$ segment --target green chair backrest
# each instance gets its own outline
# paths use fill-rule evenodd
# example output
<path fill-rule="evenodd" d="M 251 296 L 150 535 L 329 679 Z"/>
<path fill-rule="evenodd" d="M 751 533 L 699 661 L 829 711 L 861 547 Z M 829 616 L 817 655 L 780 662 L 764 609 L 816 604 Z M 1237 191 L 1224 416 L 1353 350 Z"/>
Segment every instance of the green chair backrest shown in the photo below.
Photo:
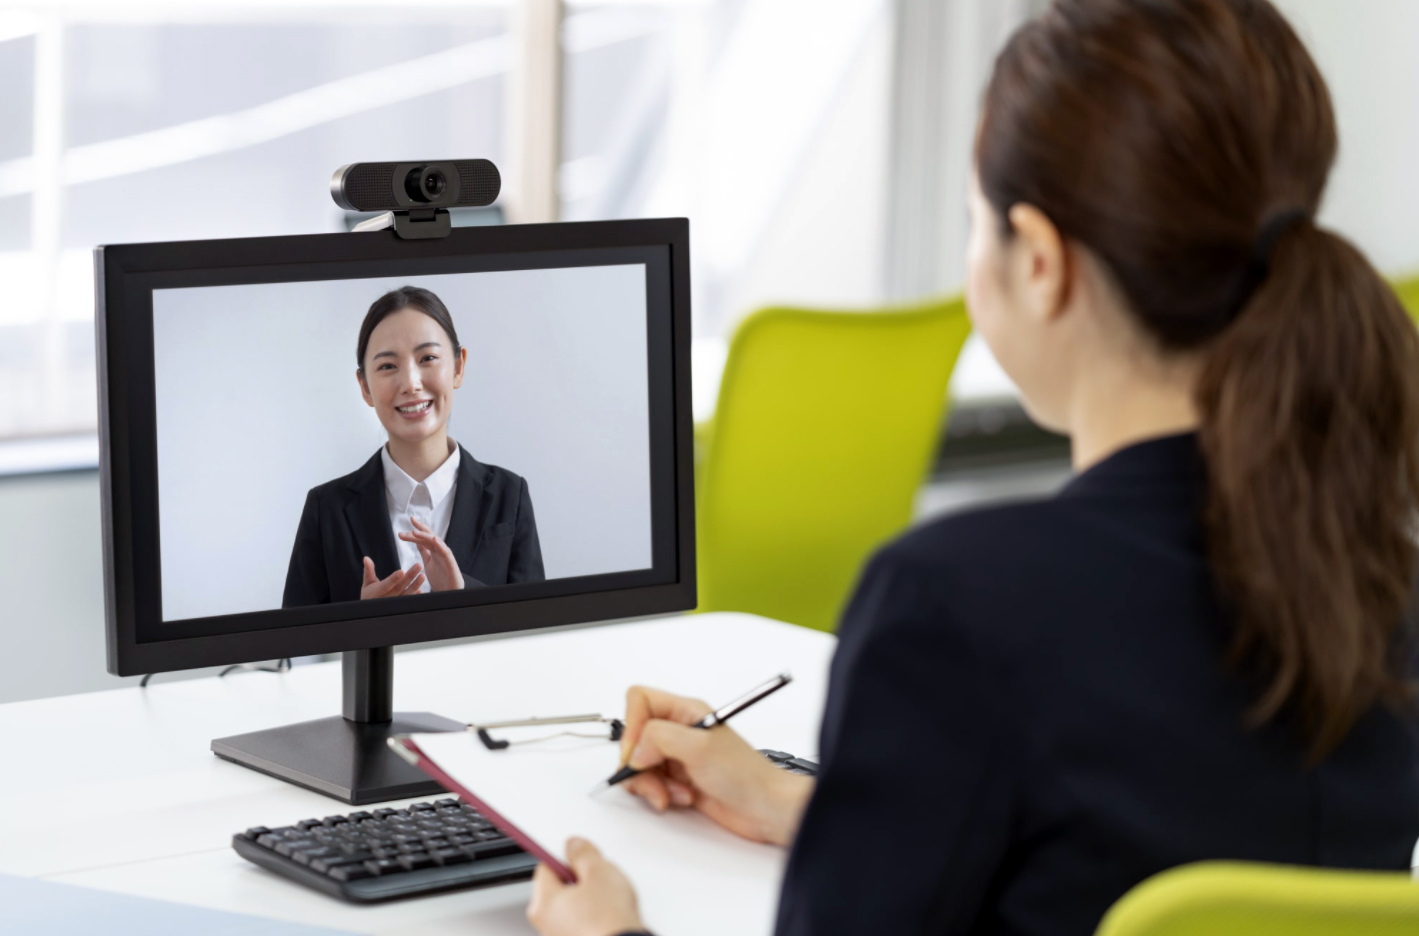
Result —
<path fill-rule="evenodd" d="M 705 456 L 697 480 L 699 608 L 747 611 L 823 630 L 832 630 L 862 564 L 871 551 L 910 523 L 914 500 L 941 437 L 949 378 L 970 328 L 962 299 L 910 308 L 863 312 L 834 312 L 776 308 L 759 311 L 743 321 L 731 341 L 712 427 L 702 435 Z"/>
<path fill-rule="evenodd" d="M 1419 275 L 1412 278 L 1395 282 L 1394 287 L 1411 318 L 1419 322 Z"/>
<path fill-rule="evenodd" d="M 1203 862 L 1165 871 L 1134 887 L 1112 907 L 1099 926 L 1095 936 L 1359 936 L 1411 936 L 1419 932 L 1419 886 L 1405 873 L 1343 871 L 1238 862 Z"/>

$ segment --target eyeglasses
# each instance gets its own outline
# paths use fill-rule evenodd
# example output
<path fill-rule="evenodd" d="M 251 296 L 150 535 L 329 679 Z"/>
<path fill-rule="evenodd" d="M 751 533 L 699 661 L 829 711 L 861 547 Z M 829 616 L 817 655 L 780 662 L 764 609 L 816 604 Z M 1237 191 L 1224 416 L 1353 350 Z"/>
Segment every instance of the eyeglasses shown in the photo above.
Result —
<path fill-rule="evenodd" d="M 480 724 L 468 724 L 465 729 L 475 732 L 486 748 L 491 751 L 503 750 L 512 745 L 539 743 L 561 737 L 576 737 L 614 741 L 620 741 L 624 731 L 624 723 L 618 718 L 606 718 L 598 714 L 588 714 L 560 717 L 533 718 Z M 605 726 L 604 732 L 592 732 L 565 730 L 530 738 L 521 738 L 514 740 L 493 738 L 489 733 L 489 729 L 498 729 L 560 725 L 584 725 L 599 724 Z"/>

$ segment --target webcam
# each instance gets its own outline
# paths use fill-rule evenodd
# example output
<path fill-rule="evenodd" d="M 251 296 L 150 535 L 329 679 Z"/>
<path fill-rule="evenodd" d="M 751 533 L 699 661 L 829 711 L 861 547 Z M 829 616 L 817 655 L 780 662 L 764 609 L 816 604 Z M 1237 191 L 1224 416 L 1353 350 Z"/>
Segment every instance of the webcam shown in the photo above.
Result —
<path fill-rule="evenodd" d="M 501 179 L 497 167 L 487 159 L 347 164 L 336 170 L 331 180 L 331 196 L 339 207 L 354 211 L 391 213 L 356 226 L 357 231 L 379 230 L 393 226 L 399 236 L 407 238 L 442 237 L 451 229 L 447 209 L 455 207 L 483 207 L 491 204 L 500 193 Z"/>
<path fill-rule="evenodd" d="M 340 207 L 355 211 L 405 211 L 417 209 L 488 206 L 498 197 L 501 184 L 500 172 L 491 161 L 483 159 L 394 163 L 390 162 L 349 164 L 336 170 L 331 180 L 331 196 Z"/>

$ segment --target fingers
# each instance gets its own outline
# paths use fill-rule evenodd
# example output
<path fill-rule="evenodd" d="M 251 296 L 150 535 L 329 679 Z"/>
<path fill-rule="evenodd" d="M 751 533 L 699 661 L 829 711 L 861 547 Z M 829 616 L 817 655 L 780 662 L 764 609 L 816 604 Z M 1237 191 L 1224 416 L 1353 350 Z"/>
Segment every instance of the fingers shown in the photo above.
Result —
<path fill-rule="evenodd" d="M 363 597 L 373 598 L 409 594 L 423 583 L 422 566 L 417 563 L 408 570 L 399 569 L 383 580 L 370 579 L 373 574 L 373 564 L 366 558 L 366 579 L 362 593 Z"/>
<path fill-rule="evenodd" d="M 401 538 L 411 542 L 443 543 L 442 539 L 436 535 L 432 527 L 411 516 L 410 520 L 413 530 L 408 533 L 400 533 Z"/>
<path fill-rule="evenodd" d="M 623 782 L 622 786 L 630 793 L 643 799 L 654 809 L 658 812 L 662 812 L 669 807 L 671 800 L 665 779 L 654 771 L 639 774 Z"/>
<path fill-rule="evenodd" d="M 599 865 L 603 864 L 605 860 L 597 848 L 587 840 L 577 837 L 570 837 L 566 843 L 566 849 L 568 864 L 579 881 L 584 881 L 595 875 Z"/>
<path fill-rule="evenodd" d="M 698 721 L 712 710 L 709 705 L 700 700 L 676 695 L 665 691 L 641 686 L 632 686 L 627 692 L 625 725 L 621 745 L 622 763 L 627 763 L 639 739 L 643 727 L 650 719 L 662 719 L 688 725 Z"/>
<path fill-rule="evenodd" d="M 694 806 L 695 798 L 693 788 L 685 784 L 672 779 L 667 779 L 665 785 L 671 802 L 675 807 L 686 808 Z"/>
<path fill-rule="evenodd" d="M 539 863 L 536 868 L 532 879 L 533 891 L 527 910 L 529 921 L 538 917 L 547 903 L 554 899 L 559 892 L 567 886 L 560 879 L 545 863 Z"/>
<path fill-rule="evenodd" d="M 399 582 L 391 585 L 389 594 L 404 595 L 411 594 L 417 591 L 418 587 L 422 585 L 424 578 L 421 565 L 416 563 L 407 570 L 402 570 L 395 574 L 401 577 Z M 390 578 L 394 578 L 393 574 Z"/>
<path fill-rule="evenodd" d="M 452 559 L 453 555 L 451 550 L 441 538 L 431 532 L 424 532 L 416 530 L 412 532 L 400 532 L 397 537 L 406 542 L 414 543 L 425 557 L 426 562 L 431 561 L 432 557 L 431 552 L 436 552 L 439 556 Z"/>
<path fill-rule="evenodd" d="M 692 772 L 706 760 L 711 739 L 709 733 L 683 724 L 658 719 L 654 719 L 645 723 L 629 761 L 629 766 L 641 770 L 656 766 L 668 760 L 680 761 Z"/>
<path fill-rule="evenodd" d="M 378 580 L 373 561 L 368 557 L 363 557 L 363 585 L 368 586 L 376 583 Z"/>

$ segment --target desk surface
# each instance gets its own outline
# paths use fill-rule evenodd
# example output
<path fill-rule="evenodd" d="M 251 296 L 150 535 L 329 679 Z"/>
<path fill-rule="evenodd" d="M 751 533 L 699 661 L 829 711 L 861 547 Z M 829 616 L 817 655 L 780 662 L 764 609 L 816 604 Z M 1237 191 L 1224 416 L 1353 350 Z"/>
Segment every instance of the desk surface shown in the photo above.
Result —
<path fill-rule="evenodd" d="M 392 934 L 530 934 L 523 915 L 529 891 L 527 884 L 506 885 L 372 907 L 355 907 L 310 891 L 244 861 L 229 847 L 231 834 L 254 825 L 276 825 L 353 810 L 348 805 L 221 760 L 209 752 L 210 739 L 339 713 L 341 686 L 339 663 L 307 665 L 284 674 L 252 673 L 0 705 L 0 733 L 6 752 L 0 784 L 0 871 L 126 893 L 369 933 Z M 834 638 L 824 634 L 744 614 L 712 613 L 494 640 L 397 654 L 395 664 L 395 704 L 398 711 L 429 711 L 467 722 L 588 711 L 620 714 L 625 687 L 637 683 L 660 686 L 718 703 L 784 669 L 792 670 L 796 683 L 772 701 L 738 716 L 734 725 L 755 745 L 814 755 Z"/>

